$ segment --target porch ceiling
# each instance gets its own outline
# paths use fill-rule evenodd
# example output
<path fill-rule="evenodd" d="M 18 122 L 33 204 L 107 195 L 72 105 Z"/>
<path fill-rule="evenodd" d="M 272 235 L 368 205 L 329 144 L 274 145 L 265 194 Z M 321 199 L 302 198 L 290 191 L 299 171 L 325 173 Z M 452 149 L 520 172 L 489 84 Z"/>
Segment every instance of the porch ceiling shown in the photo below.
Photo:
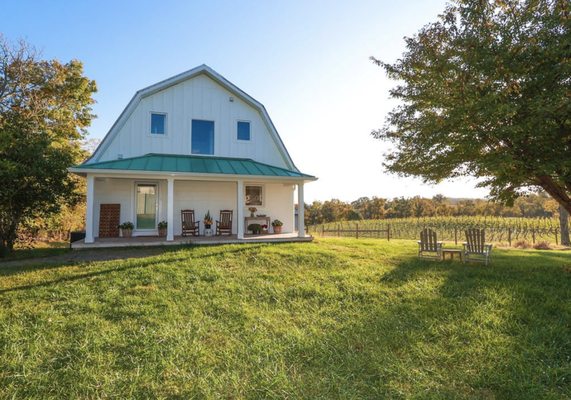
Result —
<path fill-rule="evenodd" d="M 308 180 L 316 180 L 314 176 L 258 162 L 251 159 L 209 156 L 162 154 L 149 153 L 143 156 L 107 161 L 83 164 L 70 168 L 70 172 L 82 173 L 104 171 L 150 172 L 201 174 L 230 175 L 237 175 L 282 178 L 294 178 Z"/>

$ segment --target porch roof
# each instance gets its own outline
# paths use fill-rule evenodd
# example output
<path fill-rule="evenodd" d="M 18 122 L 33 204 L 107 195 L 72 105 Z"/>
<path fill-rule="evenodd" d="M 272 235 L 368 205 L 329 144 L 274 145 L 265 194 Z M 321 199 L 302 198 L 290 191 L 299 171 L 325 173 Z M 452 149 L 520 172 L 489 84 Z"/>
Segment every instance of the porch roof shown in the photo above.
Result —
<path fill-rule="evenodd" d="M 209 174 L 261 176 L 270 177 L 300 178 L 312 180 L 317 179 L 313 176 L 258 162 L 251 159 L 209 156 L 163 154 L 150 153 L 143 156 L 84 164 L 73 167 L 69 171 L 86 173 L 90 170 L 110 170 L 140 172 L 159 172 Z"/>

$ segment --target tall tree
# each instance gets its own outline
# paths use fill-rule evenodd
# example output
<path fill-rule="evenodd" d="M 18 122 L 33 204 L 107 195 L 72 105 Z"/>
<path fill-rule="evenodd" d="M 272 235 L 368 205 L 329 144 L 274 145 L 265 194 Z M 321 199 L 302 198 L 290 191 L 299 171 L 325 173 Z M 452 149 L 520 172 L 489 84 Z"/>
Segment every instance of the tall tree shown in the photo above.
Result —
<path fill-rule="evenodd" d="M 94 103 L 92 95 L 96 90 L 95 82 L 83 76 L 82 63 L 76 60 L 63 64 L 56 60 L 41 60 L 33 48 L 23 41 L 13 45 L 0 36 L 0 180 L 2 184 L 0 191 L 0 255 L 13 249 L 19 225 L 26 219 L 49 215 L 59 210 L 61 206 L 73 200 L 76 182 L 67 172 L 67 168 L 77 162 L 83 155 L 80 142 L 93 117 L 90 106 Z"/>
<path fill-rule="evenodd" d="M 415 36 L 405 39 L 407 49 L 402 58 L 391 64 L 372 58 L 374 62 L 383 67 L 389 77 L 400 82 L 389 94 L 402 103 L 390 113 L 383 128 L 372 132 L 375 137 L 392 142 L 396 146 L 387 156 L 385 165 L 388 170 L 399 174 L 419 176 L 429 182 L 439 182 L 446 178 L 471 175 L 481 178 L 480 186 L 490 187 L 491 197 L 511 205 L 518 196 L 541 187 L 571 213 L 571 30 L 569 0 L 458 0 L 447 7 L 437 21 L 422 28 Z"/>
<path fill-rule="evenodd" d="M 566 209 L 561 206 L 559 208 L 559 218 L 561 230 L 561 244 L 567 246 L 571 246 L 571 243 L 569 231 L 569 214 Z"/>

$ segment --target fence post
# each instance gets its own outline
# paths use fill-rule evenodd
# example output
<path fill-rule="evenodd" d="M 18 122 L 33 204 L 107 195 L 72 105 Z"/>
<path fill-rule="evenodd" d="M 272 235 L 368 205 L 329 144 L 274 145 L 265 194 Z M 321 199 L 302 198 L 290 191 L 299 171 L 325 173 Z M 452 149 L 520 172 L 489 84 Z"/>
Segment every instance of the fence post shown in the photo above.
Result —
<path fill-rule="evenodd" d="M 340 227 L 338 223 L 337 226 L 337 237 L 340 237 Z"/>
<path fill-rule="evenodd" d="M 457 227 L 454 227 L 454 237 L 455 245 L 459 244 L 458 243 L 457 236 Z"/>
<path fill-rule="evenodd" d="M 360 238 L 359 237 L 359 225 L 360 224 L 356 223 L 356 239 Z"/>
<path fill-rule="evenodd" d="M 323 224 L 321 227 L 322 235 L 320 236 L 324 237 L 325 229 Z"/>
<path fill-rule="evenodd" d="M 387 241 L 390 241 L 390 225 L 391 224 L 387 223 Z"/>
<path fill-rule="evenodd" d="M 508 239 L 509 245 L 511 248 L 512 244 L 512 234 L 511 227 L 509 227 L 508 230 Z"/>
<path fill-rule="evenodd" d="M 555 231 L 555 240 L 557 246 L 558 244 L 558 233 L 556 229 Z"/>
<path fill-rule="evenodd" d="M 533 244 L 535 244 L 536 238 L 535 231 L 536 230 L 532 228 L 532 240 Z"/>

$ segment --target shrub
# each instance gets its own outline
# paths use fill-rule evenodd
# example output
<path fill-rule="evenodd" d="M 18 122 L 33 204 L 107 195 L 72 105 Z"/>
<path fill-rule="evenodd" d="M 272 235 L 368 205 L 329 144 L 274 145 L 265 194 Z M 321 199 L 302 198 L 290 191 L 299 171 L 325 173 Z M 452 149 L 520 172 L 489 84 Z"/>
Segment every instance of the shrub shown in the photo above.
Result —
<path fill-rule="evenodd" d="M 551 247 L 549 242 L 545 241 L 539 241 L 532 247 L 537 250 L 551 250 Z"/>
<path fill-rule="evenodd" d="M 160 221 L 158 224 L 158 229 L 165 229 L 169 226 L 168 225 L 167 221 Z"/>
<path fill-rule="evenodd" d="M 531 245 L 528 241 L 524 240 L 519 240 L 515 242 L 514 245 L 515 248 L 527 249 L 531 247 Z"/>
<path fill-rule="evenodd" d="M 262 226 L 259 224 L 256 223 L 248 225 L 247 229 L 255 234 L 257 234 L 261 233 L 262 230 Z"/>
<path fill-rule="evenodd" d="M 134 224 L 131 222 L 127 221 L 119 225 L 118 228 L 125 230 L 133 230 L 134 228 Z"/>

